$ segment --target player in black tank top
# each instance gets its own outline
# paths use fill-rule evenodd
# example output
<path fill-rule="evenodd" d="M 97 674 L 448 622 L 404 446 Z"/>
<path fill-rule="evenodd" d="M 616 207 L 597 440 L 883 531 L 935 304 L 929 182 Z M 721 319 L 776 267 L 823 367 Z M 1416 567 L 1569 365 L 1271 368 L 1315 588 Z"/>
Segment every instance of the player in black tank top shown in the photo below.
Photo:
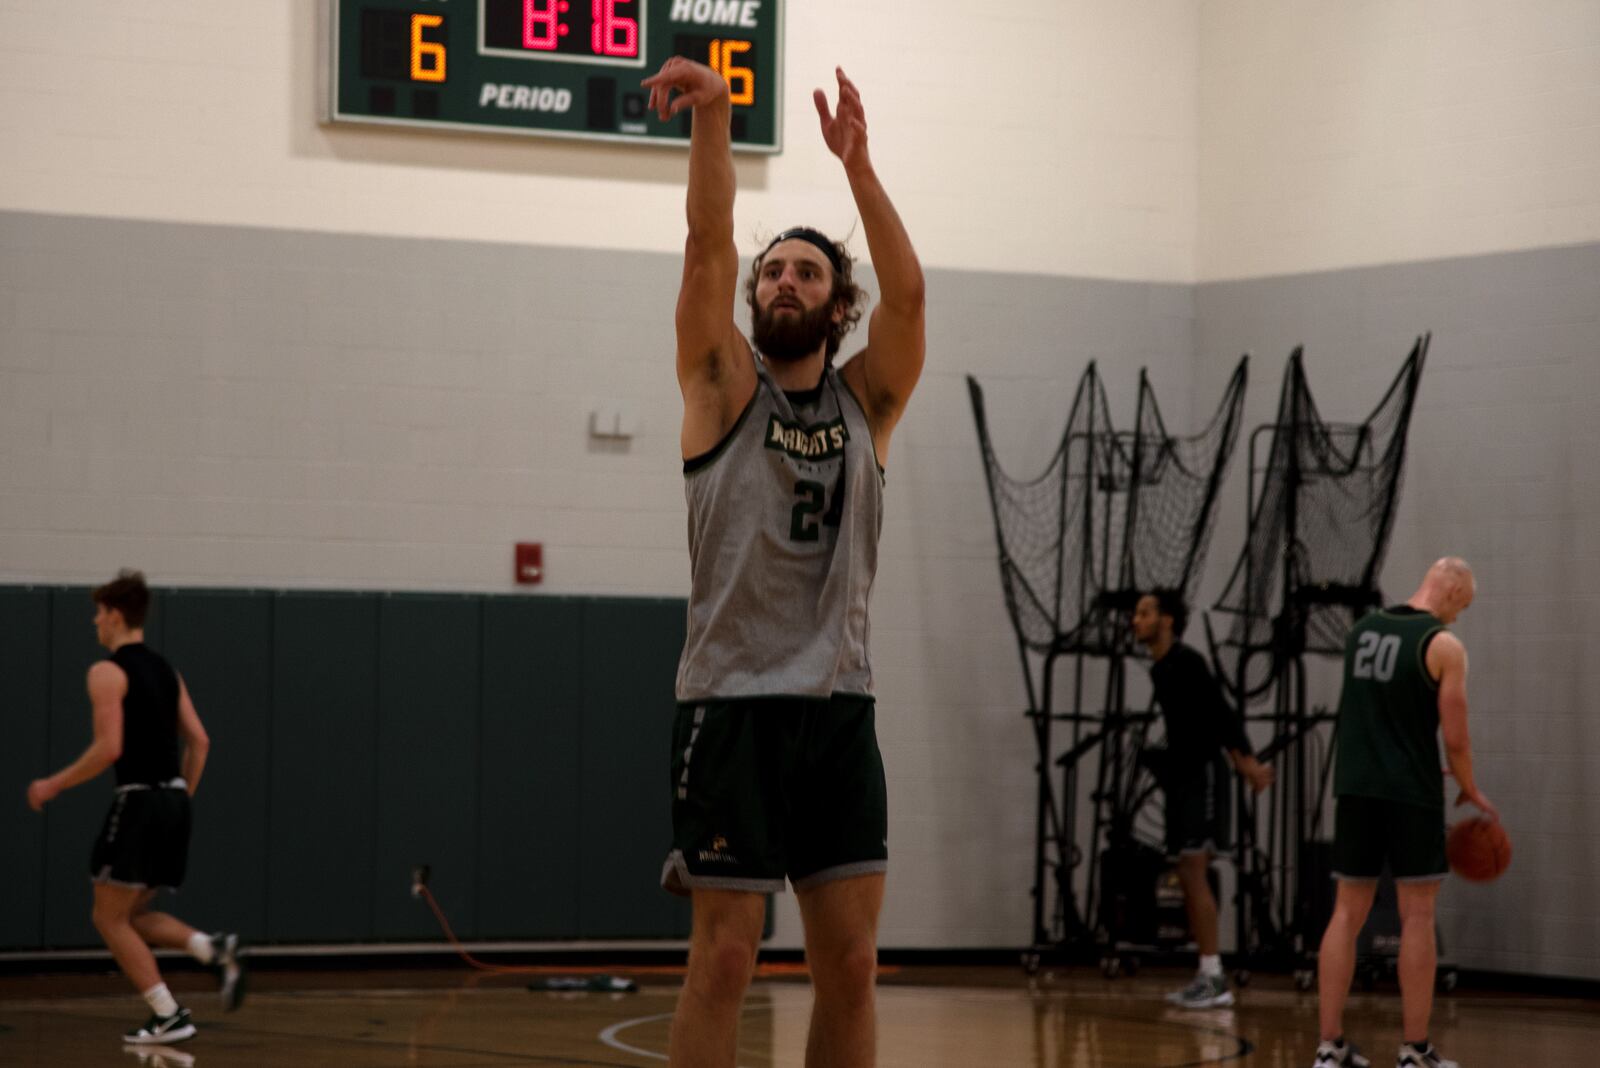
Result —
<path fill-rule="evenodd" d="M 149 908 L 160 886 L 175 888 L 182 882 L 187 860 L 191 796 L 205 764 L 210 743 L 181 677 L 165 659 L 144 644 L 143 627 L 150 596 L 141 573 L 124 571 L 114 581 L 94 590 L 96 638 L 112 655 L 89 668 L 87 686 L 92 705 L 93 739 L 83 755 L 56 774 L 29 784 L 27 801 L 37 811 L 63 791 L 97 777 L 114 765 L 117 790 L 91 857 L 94 923 L 118 964 L 149 1004 L 153 1016 L 142 1026 L 123 1034 L 123 1041 L 138 1044 L 173 1043 L 195 1034 L 188 1010 L 179 1006 L 162 980 L 150 946 L 182 949 L 220 974 L 224 1008 L 236 1008 L 243 992 L 236 934 L 203 934 L 174 917 Z"/>
<path fill-rule="evenodd" d="M 180 778 L 178 712 L 181 688 L 177 673 L 168 662 L 140 640 L 116 647 L 109 658 L 126 676 L 126 692 L 122 699 L 123 723 L 122 752 L 114 766 L 117 785 L 140 784 L 154 786 Z"/>

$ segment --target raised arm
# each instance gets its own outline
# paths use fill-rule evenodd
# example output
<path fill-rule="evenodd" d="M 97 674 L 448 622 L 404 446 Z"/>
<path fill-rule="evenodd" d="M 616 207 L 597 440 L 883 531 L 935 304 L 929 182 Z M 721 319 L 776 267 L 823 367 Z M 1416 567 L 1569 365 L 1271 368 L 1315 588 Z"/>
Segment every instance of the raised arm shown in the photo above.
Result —
<path fill-rule="evenodd" d="M 1438 681 L 1439 690 L 1438 699 L 1441 731 L 1448 765 L 1460 789 L 1456 804 L 1460 805 L 1470 801 L 1492 819 L 1499 819 L 1498 811 L 1476 786 L 1468 725 L 1468 707 L 1466 686 L 1468 663 L 1465 647 L 1453 634 L 1445 632 L 1437 635 L 1429 644 L 1426 656 L 1427 669 Z"/>
<path fill-rule="evenodd" d="M 872 422 L 880 461 L 886 456 L 888 440 L 922 372 L 925 355 L 925 285 L 921 266 L 903 223 L 876 174 L 868 152 L 866 121 L 859 91 L 841 69 L 836 69 L 839 97 L 836 113 L 830 113 L 826 94 L 820 89 L 813 92 L 825 142 L 843 165 L 863 226 L 872 263 L 880 288 L 879 301 L 870 318 L 867 346 L 840 371 L 863 401 Z"/>
<path fill-rule="evenodd" d="M 687 233 L 683 272 L 675 317 L 677 348 L 677 373 L 686 406 L 681 445 L 686 459 L 714 447 L 754 393 L 756 378 L 750 350 L 732 317 L 740 267 L 733 232 L 733 208 L 736 184 L 731 148 L 731 108 L 728 83 L 720 74 L 701 64 L 674 55 L 644 85 L 650 89 L 649 105 L 663 121 L 693 109 L 687 198 Z"/>
<path fill-rule="evenodd" d="M 179 676 L 180 689 L 178 715 L 178 730 L 185 744 L 181 761 L 181 774 L 192 796 L 196 790 L 209 752 L 209 738 L 200 720 L 185 683 Z"/>
<path fill-rule="evenodd" d="M 51 776 L 33 781 L 28 788 L 28 802 L 35 811 L 42 811 L 44 805 L 64 791 L 99 776 L 121 756 L 123 740 L 123 698 L 127 692 L 127 677 L 121 668 L 109 660 L 103 660 L 90 667 L 87 678 L 87 690 L 91 702 L 93 736 L 89 745 L 75 762 Z"/>

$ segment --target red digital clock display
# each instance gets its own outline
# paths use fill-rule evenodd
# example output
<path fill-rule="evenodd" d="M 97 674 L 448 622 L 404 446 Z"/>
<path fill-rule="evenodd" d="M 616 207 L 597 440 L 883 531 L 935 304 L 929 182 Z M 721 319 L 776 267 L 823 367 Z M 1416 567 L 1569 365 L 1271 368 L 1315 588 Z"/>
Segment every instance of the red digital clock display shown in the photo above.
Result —
<path fill-rule="evenodd" d="M 483 47 L 487 53 L 584 62 L 634 65 L 641 62 L 641 0 L 483 0 Z"/>
<path fill-rule="evenodd" d="M 653 119 L 640 79 L 675 55 L 705 64 L 724 78 L 729 88 L 729 131 L 734 150 L 777 151 L 781 145 L 782 56 L 784 0 L 324 0 L 330 20 L 326 41 L 331 73 L 325 111 L 328 121 L 420 126 L 442 130 L 486 131 L 666 145 L 690 143 L 693 115 L 688 110 L 669 123 Z"/>

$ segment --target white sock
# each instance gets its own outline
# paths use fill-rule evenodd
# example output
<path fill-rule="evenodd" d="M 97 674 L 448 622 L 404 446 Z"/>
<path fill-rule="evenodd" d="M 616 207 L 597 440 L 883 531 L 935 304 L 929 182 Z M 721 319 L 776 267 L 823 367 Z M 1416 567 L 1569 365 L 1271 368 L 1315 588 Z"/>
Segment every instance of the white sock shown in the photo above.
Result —
<path fill-rule="evenodd" d="M 1206 977 L 1213 978 L 1221 977 L 1223 973 L 1220 955 L 1201 955 L 1199 959 L 1199 974 Z"/>
<path fill-rule="evenodd" d="M 188 940 L 186 948 L 189 955 L 203 964 L 211 964 L 215 958 L 215 951 L 210 936 L 197 931 Z"/>
<path fill-rule="evenodd" d="M 168 1017 L 176 1013 L 179 1007 L 164 981 L 144 991 L 142 996 L 155 1014 L 164 1017 Z"/>

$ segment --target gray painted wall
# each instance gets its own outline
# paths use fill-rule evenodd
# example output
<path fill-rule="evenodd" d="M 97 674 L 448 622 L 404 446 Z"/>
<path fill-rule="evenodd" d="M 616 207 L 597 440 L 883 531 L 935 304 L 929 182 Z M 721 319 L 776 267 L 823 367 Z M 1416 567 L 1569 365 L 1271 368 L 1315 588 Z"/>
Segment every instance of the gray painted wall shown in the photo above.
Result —
<path fill-rule="evenodd" d="M 1240 346 L 1258 352 L 1247 409 L 1252 426 L 1272 417 L 1285 360 L 1293 344 L 1305 343 L 1308 375 L 1325 419 L 1359 422 L 1377 401 L 1419 332 L 1435 333 L 1414 416 L 1406 482 L 1383 583 L 1391 599 L 1405 599 L 1431 560 L 1447 552 L 1464 555 L 1478 572 L 1479 598 L 1456 626 L 1471 656 L 1470 717 L 1479 785 L 1500 808 L 1514 842 L 1514 865 L 1503 879 L 1481 887 L 1451 879 L 1441 895 L 1441 925 L 1448 957 L 1465 966 L 1539 974 L 1600 977 L 1600 918 L 1591 901 L 1600 869 L 1600 731 L 1593 696 L 1600 683 L 1600 660 L 1591 654 L 1600 633 L 1600 463 L 1600 244 L 1197 286 L 1195 388 L 1202 395 L 1221 384 Z M 1232 480 L 1216 544 L 1237 547 L 1243 526 L 1243 478 Z M 1221 586 L 1221 558 L 1209 576 Z"/>
<path fill-rule="evenodd" d="M 84 582 L 136 562 L 165 585 L 507 590 L 513 540 L 544 540 L 549 593 L 681 595 L 688 585 L 670 326 L 679 262 L 669 256 L 0 213 L 0 581 Z M 1029 934 L 1033 777 L 1022 681 L 996 574 L 993 533 L 962 375 L 984 381 L 998 452 L 1014 474 L 1042 469 L 1085 361 L 1099 359 L 1119 418 L 1131 421 L 1138 366 L 1148 365 L 1173 428 L 1208 414 L 1239 352 L 1253 350 L 1250 423 L 1270 417 L 1283 358 L 1301 341 L 1326 416 L 1359 419 L 1389 380 L 1417 331 L 1436 331 L 1412 438 L 1411 465 L 1385 583 L 1398 596 L 1434 555 L 1461 551 L 1480 569 L 1481 597 L 1459 627 L 1473 654 L 1474 731 L 1484 789 L 1501 804 L 1518 846 L 1513 872 L 1488 888 L 1451 884 L 1444 896 L 1445 937 L 1457 964 L 1557 975 L 1600 976 L 1600 927 L 1588 900 L 1600 867 L 1600 730 L 1586 713 L 1600 556 L 1589 530 L 1600 510 L 1595 424 L 1600 397 L 1600 245 L 1192 287 L 954 271 L 930 271 L 929 367 L 891 451 L 883 560 L 873 606 L 881 738 L 890 777 L 892 870 L 881 941 L 891 947 L 1017 945 Z M 1211 588 L 1219 586 L 1242 529 L 1244 481 L 1236 465 L 1211 553 Z M 639 433 L 624 447 L 589 438 L 589 410 L 630 405 Z M 792 899 L 780 899 L 776 944 L 799 944 Z"/>
<path fill-rule="evenodd" d="M 83 583 L 136 563 L 164 585 L 487 591 L 509 590 L 513 541 L 544 542 L 547 594 L 684 595 L 688 576 L 671 325 L 681 261 L 670 255 L 364 237 L 0 212 L 0 581 Z M 993 534 L 963 377 L 975 372 L 988 388 L 997 444 L 1019 471 L 1043 466 L 1085 361 L 1100 358 L 1117 408 L 1131 418 L 1138 365 L 1148 363 L 1176 426 L 1186 419 L 1194 309 L 1189 286 L 931 271 L 928 369 L 888 456 L 887 512 L 873 629 L 882 743 L 890 777 L 892 870 L 881 940 L 889 946 L 990 946 L 1022 943 L 1030 931 L 1032 745 L 1022 717 L 1023 687 L 997 581 Z M 630 405 L 639 429 L 626 446 L 589 438 L 590 409 Z M 776 944 L 800 943 L 791 895 L 780 897 Z M 0 821 L 29 818 L 0 808 Z"/>

